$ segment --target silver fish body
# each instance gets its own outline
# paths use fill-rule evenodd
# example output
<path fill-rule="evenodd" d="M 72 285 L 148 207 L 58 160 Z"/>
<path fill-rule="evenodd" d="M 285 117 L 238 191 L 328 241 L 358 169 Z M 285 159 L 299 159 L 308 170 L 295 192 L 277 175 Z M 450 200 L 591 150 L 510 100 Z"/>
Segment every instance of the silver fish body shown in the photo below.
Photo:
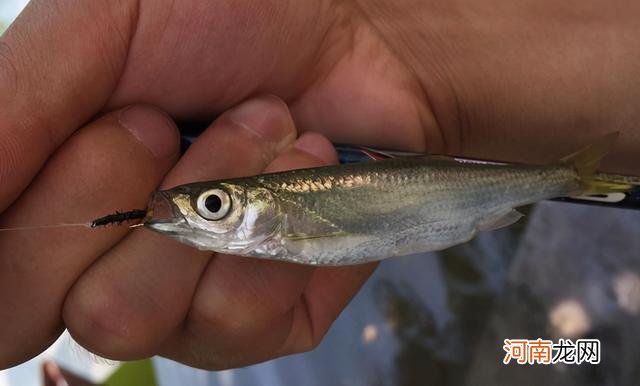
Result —
<path fill-rule="evenodd" d="M 493 229 L 508 225 L 520 218 L 513 208 L 545 199 L 580 194 L 586 190 L 578 170 L 569 163 L 547 166 L 463 164 L 443 158 L 412 157 L 373 162 L 299 170 L 228 180 L 187 184 L 156 194 L 150 206 L 151 220 L 145 226 L 203 250 L 314 265 L 349 265 L 363 263 L 388 257 L 443 249 L 470 240 L 478 231 Z"/>

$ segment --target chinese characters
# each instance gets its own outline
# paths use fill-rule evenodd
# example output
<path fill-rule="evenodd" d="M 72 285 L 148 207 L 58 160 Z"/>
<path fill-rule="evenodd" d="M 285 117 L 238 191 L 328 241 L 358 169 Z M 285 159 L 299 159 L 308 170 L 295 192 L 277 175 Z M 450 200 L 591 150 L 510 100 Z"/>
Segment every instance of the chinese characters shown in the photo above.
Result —
<path fill-rule="evenodd" d="M 503 360 L 504 365 L 513 362 L 520 364 L 544 364 L 544 365 L 561 363 L 566 364 L 580 364 L 584 363 L 593 364 L 598 364 L 600 361 L 600 341 L 597 339 L 578 339 L 575 343 L 570 339 L 561 339 L 556 343 L 550 340 L 544 340 L 539 338 L 535 340 L 521 339 L 505 339 L 503 348 L 506 354 Z"/>

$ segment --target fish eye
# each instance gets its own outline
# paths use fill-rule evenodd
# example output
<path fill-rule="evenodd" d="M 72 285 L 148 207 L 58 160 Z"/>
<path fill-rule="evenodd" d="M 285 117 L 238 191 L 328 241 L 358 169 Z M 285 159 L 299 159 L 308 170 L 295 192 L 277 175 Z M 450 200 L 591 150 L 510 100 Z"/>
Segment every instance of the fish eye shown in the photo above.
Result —
<path fill-rule="evenodd" d="M 219 189 L 212 189 L 202 193 L 198 198 L 197 203 L 197 210 L 200 216 L 208 220 L 219 220 L 227 215 L 231 206 L 231 200 L 228 193 Z"/>

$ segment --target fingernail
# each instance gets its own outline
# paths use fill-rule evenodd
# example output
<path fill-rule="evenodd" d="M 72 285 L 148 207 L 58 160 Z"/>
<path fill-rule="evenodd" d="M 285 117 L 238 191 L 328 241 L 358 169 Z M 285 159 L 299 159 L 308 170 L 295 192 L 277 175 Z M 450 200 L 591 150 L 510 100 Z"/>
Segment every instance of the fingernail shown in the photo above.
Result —
<path fill-rule="evenodd" d="M 152 106 L 135 105 L 122 110 L 119 116 L 119 123 L 124 127 L 130 131 L 132 135 L 152 153 L 156 158 L 160 159 L 175 155 L 177 149 L 178 133 L 177 127 L 169 116 L 164 112 Z"/>
<path fill-rule="evenodd" d="M 227 113 L 228 119 L 244 128 L 265 141 L 277 143 L 281 147 L 285 146 L 292 142 L 295 137 L 295 131 L 291 116 L 285 103 L 277 97 L 270 95 L 266 95 L 253 98 L 244 102 Z"/>
<path fill-rule="evenodd" d="M 305 133 L 295 141 L 294 147 L 311 155 L 321 160 L 326 164 L 334 164 L 338 162 L 335 149 L 329 140 L 317 133 Z"/>

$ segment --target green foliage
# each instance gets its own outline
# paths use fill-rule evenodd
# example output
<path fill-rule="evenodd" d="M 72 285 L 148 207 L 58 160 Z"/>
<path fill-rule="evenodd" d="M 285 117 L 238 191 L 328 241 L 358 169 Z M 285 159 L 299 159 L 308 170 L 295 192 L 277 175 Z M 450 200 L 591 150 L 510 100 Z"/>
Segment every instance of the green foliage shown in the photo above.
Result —
<path fill-rule="evenodd" d="M 156 386 L 157 384 L 155 377 L 155 374 L 152 363 L 150 359 L 140 361 L 128 362 L 121 365 L 119 369 L 115 373 L 110 376 L 104 384 L 104 386 Z"/>

